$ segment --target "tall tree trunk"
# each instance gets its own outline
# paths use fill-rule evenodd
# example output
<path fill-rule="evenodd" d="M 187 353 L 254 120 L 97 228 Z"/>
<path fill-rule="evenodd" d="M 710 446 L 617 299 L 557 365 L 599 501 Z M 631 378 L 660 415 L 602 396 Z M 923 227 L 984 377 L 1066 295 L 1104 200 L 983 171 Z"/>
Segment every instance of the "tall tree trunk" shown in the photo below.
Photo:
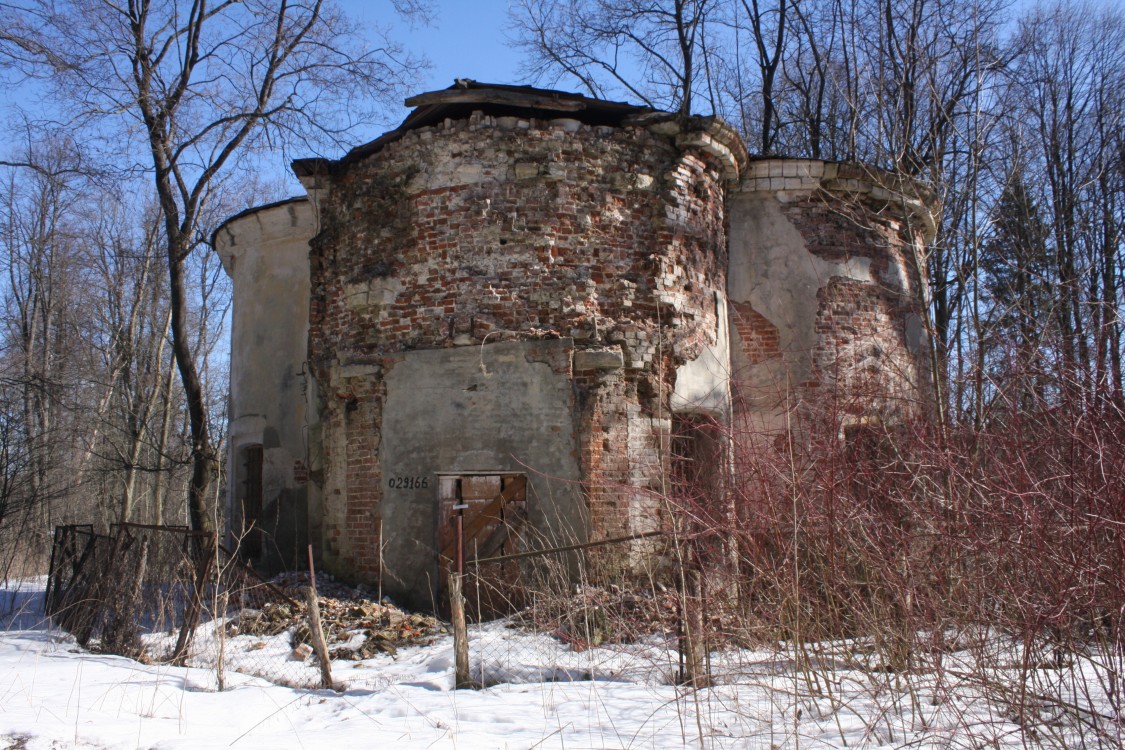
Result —
<path fill-rule="evenodd" d="M 192 471 L 188 498 L 190 523 L 193 530 L 210 533 L 214 531 L 212 499 L 212 481 L 217 473 L 217 459 L 211 445 L 203 387 L 193 353 L 189 344 L 192 339 L 187 330 L 187 304 L 184 283 L 184 262 L 173 249 L 175 244 L 169 239 L 169 278 L 171 294 L 172 330 L 173 351 L 183 387 L 188 412 L 191 435 L 191 451 Z"/>
<path fill-rule="evenodd" d="M 154 516 L 153 523 L 160 525 L 165 522 L 165 512 L 170 483 L 168 479 L 167 464 L 167 453 L 171 438 L 171 428 L 173 412 L 172 405 L 172 397 L 176 368 L 174 359 L 169 362 L 163 388 L 163 410 L 161 431 L 156 454 L 157 459 L 154 495 Z"/>

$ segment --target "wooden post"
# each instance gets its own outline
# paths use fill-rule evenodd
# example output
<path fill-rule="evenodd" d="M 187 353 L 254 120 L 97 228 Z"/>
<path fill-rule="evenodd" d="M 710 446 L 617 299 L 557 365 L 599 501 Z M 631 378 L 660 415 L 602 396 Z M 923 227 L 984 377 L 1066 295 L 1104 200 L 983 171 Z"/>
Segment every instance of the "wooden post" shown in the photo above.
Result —
<path fill-rule="evenodd" d="M 710 676 L 706 661 L 707 655 L 704 634 L 702 587 L 700 572 L 693 567 L 687 570 L 684 579 L 684 590 L 681 595 L 681 647 L 684 669 L 683 681 L 695 689 L 710 686 Z"/>
<path fill-rule="evenodd" d="M 461 575 L 455 572 L 449 575 L 449 591 L 451 618 L 454 635 L 455 669 L 455 689 L 475 687 L 470 678 L 468 640 Z"/>
<path fill-rule="evenodd" d="M 457 505 L 456 528 L 456 556 L 455 560 L 456 572 L 458 576 L 463 575 L 464 571 L 464 501 L 462 501 Z"/>
<path fill-rule="evenodd" d="M 309 586 L 306 590 L 309 620 L 310 638 L 320 665 L 322 688 L 335 689 L 331 673 L 331 662 L 321 623 L 318 598 L 316 588 L 312 544 L 308 548 L 309 576 Z"/>

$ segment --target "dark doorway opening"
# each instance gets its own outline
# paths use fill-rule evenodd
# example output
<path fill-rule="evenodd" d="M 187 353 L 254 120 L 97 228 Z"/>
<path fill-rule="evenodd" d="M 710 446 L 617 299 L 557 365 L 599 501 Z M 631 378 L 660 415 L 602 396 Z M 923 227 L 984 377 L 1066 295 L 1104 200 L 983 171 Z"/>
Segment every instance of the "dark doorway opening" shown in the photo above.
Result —
<path fill-rule="evenodd" d="M 263 535 L 260 527 L 263 508 L 263 448 L 260 444 L 243 447 L 241 465 L 242 475 L 240 499 L 241 513 L 241 521 L 240 528 L 236 530 L 238 535 L 238 550 L 243 559 L 256 560 L 261 557 L 263 550 Z"/>
<path fill-rule="evenodd" d="M 704 501 L 718 498 L 722 490 L 726 449 L 725 435 L 721 424 L 707 414 L 681 413 L 673 415 L 671 443 L 670 479 L 677 495 Z"/>

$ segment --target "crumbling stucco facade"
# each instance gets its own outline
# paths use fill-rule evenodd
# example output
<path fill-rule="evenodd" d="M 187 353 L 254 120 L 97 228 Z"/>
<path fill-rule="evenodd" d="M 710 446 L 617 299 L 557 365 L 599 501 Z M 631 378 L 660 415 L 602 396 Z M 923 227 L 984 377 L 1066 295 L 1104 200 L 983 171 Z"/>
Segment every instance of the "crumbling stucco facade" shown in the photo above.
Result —
<path fill-rule="evenodd" d="M 687 118 L 558 92 L 469 84 L 407 100 L 418 106 L 400 128 L 336 161 L 303 159 L 293 165 L 310 198 L 234 217 L 216 235 L 216 245 L 236 286 L 232 354 L 232 505 L 240 508 L 246 446 L 275 428 L 266 401 L 297 405 L 275 429 L 301 435 L 271 449 L 269 465 L 308 516 L 302 528 L 326 568 L 351 581 L 381 581 L 384 591 L 414 606 L 431 606 L 443 569 L 448 509 L 501 494 L 520 509 L 521 545 L 541 548 L 646 534 L 668 526 L 662 495 L 668 490 L 676 421 L 705 415 L 726 426 L 743 417 L 765 434 L 829 389 L 882 387 L 848 414 L 901 418 L 925 400 L 922 384 L 928 353 L 922 318 L 924 280 L 916 261 L 927 230 L 925 204 L 878 172 L 808 160 L 750 160 L 735 132 L 715 118 Z M 602 572 L 642 569 L 650 560 L 639 542 L 601 550 L 595 558 Z M 271 268 L 246 266 L 273 261 L 295 280 L 289 290 Z M 267 311 L 279 300 L 293 309 L 272 321 Z M 259 350 L 283 339 L 270 359 Z"/>
<path fill-rule="evenodd" d="M 727 283 L 732 324 L 731 370 L 739 393 L 738 416 L 745 418 L 743 428 L 759 434 L 781 433 L 793 424 L 793 415 L 835 420 L 842 427 L 863 421 L 900 422 L 930 404 L 930 342 L 924 323 L 926 286 L 923 250 L 934 229 L 931 198 L 917 185 L 877 170 L 816 160 L 768 159 L 750 163 L 737 189 L 729 192 L 730 260 Z"/>
<path fill-rule="evenodd" d="M 309 272 L 308 245 L 317 225 L 313 207 L 307 199 L 294 199 L 258 208 L 230 219 L 213 236 L 213 244 L 235 289 L 232 312 L 228 447 L 228 522 L 233 540 L 252 557 L 270 567 L 283 566 L 298 558 L 315 528 L 315 497 L 310 505 L 309 456 L 308 435 L 318 419 L 315 409 L 310 408 L 307 369 Z"/>

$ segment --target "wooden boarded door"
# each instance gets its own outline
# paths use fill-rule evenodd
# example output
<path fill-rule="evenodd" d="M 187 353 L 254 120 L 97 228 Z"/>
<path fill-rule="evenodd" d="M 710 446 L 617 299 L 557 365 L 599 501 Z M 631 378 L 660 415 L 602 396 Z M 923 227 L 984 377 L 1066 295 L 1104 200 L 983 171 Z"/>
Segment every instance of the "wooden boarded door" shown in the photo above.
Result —
<path fill-rule="evenodd" d="M 466 577 L 464 589 L 467 611 L 474 619 L 506 613 L 518 602 L 513 601 L 518 566 L 514 563 L 486 563 L 478 566 L 475 561 L 512 554 L 518 551 L 526 514 L 527 478 L 524 474 L 496 473 L 440 477 L 436 535 L 439 599 L 442 611 L 447 607 L 448 574 L 460 567 Z"/>

